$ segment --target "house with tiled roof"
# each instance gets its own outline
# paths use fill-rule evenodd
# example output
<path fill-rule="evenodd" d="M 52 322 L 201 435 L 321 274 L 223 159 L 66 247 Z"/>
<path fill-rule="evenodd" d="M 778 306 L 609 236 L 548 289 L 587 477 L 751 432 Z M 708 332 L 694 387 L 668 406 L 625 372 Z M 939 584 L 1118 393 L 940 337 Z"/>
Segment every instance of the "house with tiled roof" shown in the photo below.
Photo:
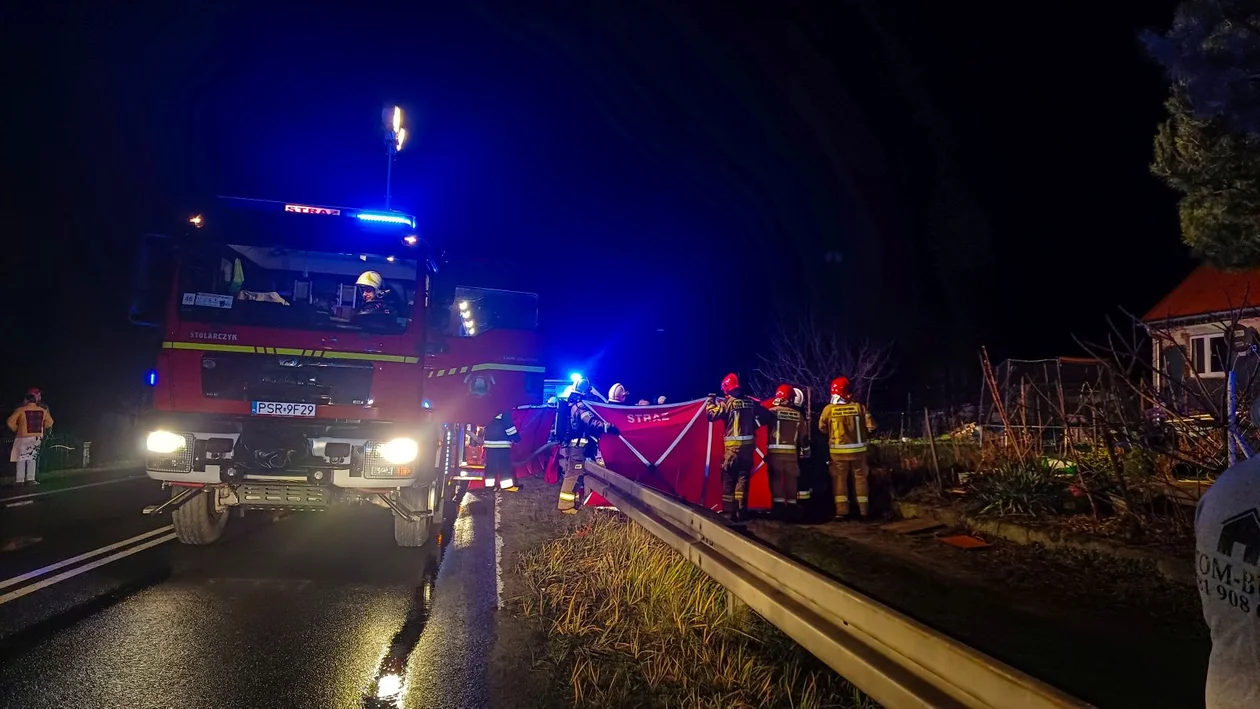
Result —
<path fill-rule="evenodd" d="M 1152 358 L 1156 371 L 1155 386 L 1171 394 L 1185 389 L 1177 383 L 1201 385 L 1211 393 L 1219 391 L 1225 379 L 1230 345 L 1228 328 L 1240 315 L 1239 324 L 1247 328 L 1260 328 L 1260 269 L 1231 271 L 1219 269 L 1205 264 L 1198 267 L 1142 317 L 1142 323 L 1152 335 Z M 1175 381 L 1161 381 L 1161 372 L 1169 379 Z M 1182 397 L 1170 396 L 1170 403 Z"/>

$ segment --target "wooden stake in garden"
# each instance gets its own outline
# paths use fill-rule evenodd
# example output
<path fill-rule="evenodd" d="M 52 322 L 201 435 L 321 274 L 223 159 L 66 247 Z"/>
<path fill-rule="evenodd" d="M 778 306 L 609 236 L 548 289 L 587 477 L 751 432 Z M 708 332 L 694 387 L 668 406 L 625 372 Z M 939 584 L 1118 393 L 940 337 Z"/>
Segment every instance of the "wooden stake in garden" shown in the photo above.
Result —
<path fill-rule="evenodd" d="M 1060 361 L 1056 359 L 1056 386 L 1058 413 L 1064 433 L 1062 453 L 1065 457 L 1071 455 L 1072 445 L 1071 441 L 1072 437 L 1071 429 L 1069 423 L 1069 417 L 1066 406 L 1066 398 L 1064 388 L 1062 382 L 1062 367 Z"/>
<path fill-rule="evenodd" d="M 1056 360 L 1057 375 L 1056 382 L 1058 413 L 1061 420 L 1064 432 L 1064 438 L 1062 453 L 1065 459 L 1070 459 L 1074 452 L 1071 445 L 1072 432 L 1068 422 L 1069 416 L 1066 406 L 1066 397 L 1062 382 L 1062 368 L 1060 363 Z M 1093 519 L 1098 519 L 1098 509 L 1093 495 L 1083 473 L 1084 466 L 1078 463 L 1075 467 L 1077 484 L 1089 503 Z"/>
<path fill-rule="evenodd" d="M 983 375 L 989 386 L 991 397 L 1003 426 L 1004 437 L 1008 444 L 1014 443 L 1016 457 L 1021 462 L 1026 462 L 1027 452 L 1024 447 L 1017 441 L 1001 395 L 999 387 L 987 354 L 987 349 L 982 347 L 981 352 L 981 361 Z"/>
<path fill-rule="evenodd" d="M 942 478 L 929 414 L 928 408 L 924 408 L 924 419 L 925 431 L 932 459 L 933 468 L 935 473 L 938 490 L 942 495 L 944 491 Z"/>

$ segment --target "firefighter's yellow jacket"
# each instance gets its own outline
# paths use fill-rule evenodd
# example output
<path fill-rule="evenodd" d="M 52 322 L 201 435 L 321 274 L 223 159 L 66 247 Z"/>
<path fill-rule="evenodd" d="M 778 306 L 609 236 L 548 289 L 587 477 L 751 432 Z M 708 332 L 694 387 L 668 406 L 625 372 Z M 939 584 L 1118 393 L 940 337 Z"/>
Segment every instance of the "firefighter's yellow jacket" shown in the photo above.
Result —
<path fill-rule="evenodd" d="M 829 403 L 821 413 L 818 426 L 821 432 L 827 435 L 829 451 L 832 455 L 857 455 L 866 453 L 870 434 L 875 428 L 876 424 L 864 405 L 855 402 Z"/>
<path fill-rule="evenodd" d="M 777 405 L 769 408 L 767 455 L 799 455 L 807 458 L 810 454 L 810 443 L 807 422 L 801 412 L 791 407 L 783 405 Z"/>
<path fill-rule="evenodd" d="M 721 421 L 725 422 L 724 446 L 729 447 L 755 446 L 755 436 L 757 428 L 763 423 L 762 418 L 768 418 L 763 408 L 752 399 L 742 396 L 727 396 L 720 400 L 711 400 L 706 406 L 708 421 Z"/>

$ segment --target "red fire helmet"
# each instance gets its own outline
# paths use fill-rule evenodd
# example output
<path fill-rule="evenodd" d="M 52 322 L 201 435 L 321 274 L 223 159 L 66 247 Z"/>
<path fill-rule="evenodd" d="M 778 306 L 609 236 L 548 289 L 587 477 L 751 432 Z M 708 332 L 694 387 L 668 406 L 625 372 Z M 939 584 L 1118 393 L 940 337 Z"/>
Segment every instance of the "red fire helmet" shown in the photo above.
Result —
<path fill-rule="evenodd" d="M 740 388 L 740 382 L 738 376 L 734 373 L 730 373 L 724 377 L 721 383 L 721 389 L 723 393 L 729 395 L 734 390 Z"/>
<path fill-rule="evenodd" d="M 830 387 L 831 394 L 835 396 L 849 397 L 850 393 L 850 381 L 847 377 L 841 376 L 833 380 Z"/>
<path fill-rule="evenodd" d="M 783 384 L 776 388 L 774 395 L 774 400 L 776 404 L 780 403 L 787 404 L 793 400 L 794 394 L 793 388 L 789 385 Z"/>

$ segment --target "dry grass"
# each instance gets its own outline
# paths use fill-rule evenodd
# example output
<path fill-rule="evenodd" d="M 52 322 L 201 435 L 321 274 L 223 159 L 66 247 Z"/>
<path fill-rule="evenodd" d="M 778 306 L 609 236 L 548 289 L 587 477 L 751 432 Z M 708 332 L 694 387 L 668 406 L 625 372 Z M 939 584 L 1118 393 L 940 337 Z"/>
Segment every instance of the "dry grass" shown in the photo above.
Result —
<path fill-rule="evenodd" d="M 521 593 L 510 601 L 524 615 L 538 619 L 547 631 L 546 660 L 559 684 L 566 679 L 575 706 L 624 707 L 838 707 L 873 706 L 858 691 L 747 609 L 730 614 L 725 590 L 649 533 L 621 517 L 612 514 L 595 517 L 565 535 L 522 553 L 515 570 L 523 581 Z"/>

